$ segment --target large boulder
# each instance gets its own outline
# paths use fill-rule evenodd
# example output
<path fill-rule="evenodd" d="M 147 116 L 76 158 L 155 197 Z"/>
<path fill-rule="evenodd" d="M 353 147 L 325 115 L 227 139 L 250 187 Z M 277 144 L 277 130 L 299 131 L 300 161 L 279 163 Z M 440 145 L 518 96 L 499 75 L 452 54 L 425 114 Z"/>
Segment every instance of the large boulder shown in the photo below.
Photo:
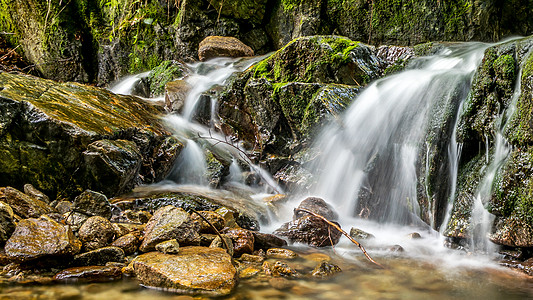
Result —
<path fill-rule="evenodd" d="M 159 117 L 162 110 L 135 97 L 115 95 L 105 90 L 73 83 L 59 83 L 28 76 L 0 73 L 0 181 L 15 187 L 21 187 L 28 182 L 54 199 L 59 193 L 63 196 L 75 196 L 80 190 L 89 189 L 100 191 L 109 196 L 125 192 L 132 188 L 135 184 L 143 182 L 149 183 L 164 178 L 170 170 L 174 159 L 182 145 L 164 129 Z"/>
<path fill-rule="evenodd" d="M 477 225 L 472 213 L 476 197 L 480 196 L 487 213 L 493 214 L 494 219 L 489 233 L 491 241 L 498 244 L 515 247 L 533 247 L 533 207 L 531 203 L 532 187 L 533 136 L 531 128 L 531 102 L 533 75 L 533 56 L 529 54 L 533 46 L 533 38 L 529 37 L 508 42 L 488 48 L 474 78 L 472 90 L 464 105 L 464 111 L 459 122 L 457 141 L 464 143 L 458 179 L 457 193 L 450 218 L 444 233 L 451 238 L 468 239 L 475 237 Z M 508 148 L 496 150 L 496 146 L 499 142 L 496 138 L 504 124 L 503 134 Z M 479 195 L 480 190 L 487 179 L 492 179 L 490 191 Z M 500 161 L 494 161 L 498 151 L 507 155 L 499 157 Z M 520 85 L 520 94 L 516 94 L 517 81 Z M 501 124 L 500 115 L 506 111 L 506 115 Z M 486 144 L 488 148 L 479 148 L 479 144 Z M 494 168 L 493 173 L 487 171 Z"/>
<path fill-rule="evenodd" d="M 25 219 L 20 221 L 17 225 L 15 231 L 6 243 L 5 248 L 6 254 L 10 257 L 22 261 L 28 261 L 43 258 L 72 257 L 80 251 L 81 247 L 81 242 L 75 237 L 70 228 L 59 223 L 46 216 L 36 219 Z"/>
<path fill-rule="evenodd" d="M 291 243 L 302 243 L 317 247 L 333 246 L 333 245 L 337 244 L 341 236 L 341 232 L 336 229 L 317 217 L 307 215 L 284 224 L 279 228 L 274 231 L 274 234 L 279 236 L 288 238 Z"/>
<path fill-rule="evenodd" d="M 238 273 L 236 269 L 232 264 L 231 256 L 224 250 L 219 248 L 195 247 L 182 247 L 177 255 L 164 254 L 159 252 L 150 252 L 139 256 L 134 259 L 131 264 L 137 278 L 144 286 L 158 288 L 168 289 L 173 291 L 214 296 L 226 295 L 230 293 L 237 284 Z"/>

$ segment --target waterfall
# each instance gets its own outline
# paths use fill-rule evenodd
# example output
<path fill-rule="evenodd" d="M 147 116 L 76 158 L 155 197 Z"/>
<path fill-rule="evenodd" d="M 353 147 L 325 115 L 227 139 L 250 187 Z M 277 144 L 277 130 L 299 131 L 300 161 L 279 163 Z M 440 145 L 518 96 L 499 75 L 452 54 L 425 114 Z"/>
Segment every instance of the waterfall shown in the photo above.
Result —
<path fill-rule="evenodd" d="M 145 72 L 133 75 L 127 76 L 121 79 L 116 82 L 111 86 L 109 88 L 110 91 L 116 94 L 131 95 L 136 85 L 144 78 L 148 77 L 150 73 L 150 71 L 146 71 L 148 72 Z"/>
<path fill-rule="evenodd" d="M 314 193 L 332 203 L 345 218 L 351 218 L 355 216 L 374 219 L 385 223 L 406 224 L 419 224 L 421 211 L 417 201 L 417 165 L 419 158 L 429 154 L 429 143 L 433 143 L 431 133 L 434 128 L 433 119 L 446 119 L 450 113 L 455 115 L 460 105 L 464 100 L 472 78 L 485 50 L 489 45 L 477 43 L 458 46 L 451 46 L 437 55 L 417 59 L 411 64 L 411 68 L 401 73 L 378 80 L 366 88 L 354 101 L 345 114 L 341 126 L 337 123 L 331 124 L 324 129 L 315 145 L 322 153 L 322 157 L 315 167 L 320 173 L 319 182 Z M 453 160 L 449 163 L 456 167 L 460 149 L 453 140 L 449 145 L 452 149 Z"/>

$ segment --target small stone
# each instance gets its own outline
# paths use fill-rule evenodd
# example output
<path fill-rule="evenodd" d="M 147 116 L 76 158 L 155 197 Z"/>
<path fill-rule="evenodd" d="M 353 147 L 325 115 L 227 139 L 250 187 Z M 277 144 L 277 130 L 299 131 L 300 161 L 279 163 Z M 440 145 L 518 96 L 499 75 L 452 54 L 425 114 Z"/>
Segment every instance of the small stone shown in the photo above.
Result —
<path fill-rule="evenodd" d="M 51 202 L 50 201 L 49 197 L 34 187 L 33 185 L 29 184 L 25 184 L 23 188 L 24 189 L 24 193 L 33 198 L 46 203 L 48 204 Z"/>
<path fill-rule="evenodd" d="M 111 218 L 112 212 L 111 205 L 108 200 L 106 196 L 100 193 L 89 190 L 87 190 L 75 198 L 73 205 L 73 209 L 77 212 L 85 214 L 89 216 L 100 216 L 107 219 Z"/>
<path fill-rule="evenodd" d="M 289 277 L 296 278 L 302 277 L 300 276 L 302 275 L 292 268 L 287 264 L 283 262 L 277 260 L 271 268 L 271 272 L 273 276 Z"/>
<path fill-rule="evenodd" d="M 85 249 L 89 251 L 107 246 L 113 241 L 115 235 L 115 231 L 112 225 L 109 220 L 103 217 L 99 216 L 94 216 L 87 219 L 79 229 L 78 235 L 83 244 Z"/>
<path fill-rule="evenodd" d="M 405 251 L 403 247 L 399 245 L 395 245 L 388 247 L 388 251 L 393 252 L 403 252 Z"/>
<path fill-rule="evenodd" d="M 124 251 L 125 255 L 130 255 L 136 252 L 140 243 L 140 241 L 137 235 L 132 233 L 129 233 L 115 240 L 111 245 L 112 246 L 118 247 L 122 249 Z"/>
<path fill-rule="evenodd" d="M 177 240 L 175 239 L 171 239 L 173 240 L 168 240 L 160 243 L 155 246 L 155 249 L 160 252 L 162 253 L 169 254 L 175 254 L 179 253 L 179 244 Z"/>
<path fill-rule="evenodd" d="M 254 238 L 253 234 L 249 231 L 244 229 L 231 229 L 233 230 L 228 230 L 225 234 L 231 238 L 233 242 L 234 256 L 238 257 L 245 253 L 253 253 L 254 249 Z"/>
<path fill-rule="evenodd" d="M 15 189 L 10 187 L 5 187 L 5 202 L 13 209 L 14 213 L 18 215 L 24 219 L 31 218 L 38 218 L 42 215 L 49 213 L 54 212 L 54 209 L 46 203 L 37 199 L 35 199 Z"/>
<path fill-rule="evenodd" d="M 219 236 L 216 236 L 214 240 L 212 242 L 209 247 L 212 248 L 221 248 L 225 250 L 232 256 L 234 255 L 234 248 L 232 239 L 227 236 L 228 235 L 223 234 L 222 236 L 225 242 L 225 243 L 221 240 Z"/>
<path fill-rule="evenodd" d="M 254 54 L 253 50 L 249 47 L 236 38 L 232 37 L 212 36 L 207 36 L 204 40 L 200 42 L 198 52 L 199 60 L 204 61 L 209 58 L 218 57 L 234 57 L 253 56 Z"/>
<path fill-rule="evenodd" d="M 267 258 L 287 259 L 293 259 L 298 257 L 298 253 L 297 255 L 294 251 L 288 249 L 276 248 L 272 248 L 267 250 L 266 254 Z"/>
<path fill-rule="evenodd" d="M 200 233 L 210 233 L 214 234 L 216 233 L 215 229 L 220 231 L 225 227 L 225 221 L 224 217 L 217 213 L 213 211 L 199 211 L 198 213 L 200 214 L 212 224 L 210 225 L 196 213 L 191 214 L 191 219 L 196 222 L 200 223 Z"/>
<path fill-rule="evenodd" d="M 287 245 L 287 242 L 283 239 L 276 236 L 272 234 L 262 233 L 254 231 L 251 231 L 254 237 L 254 249 L 259 250 L 257 249 L 262 249 L 266 250 L 270 248 L 279 248 Z"/>
<path fill-rule="evenodd" d="M 414 232 L 407 235 L 408 240 L 409 239 L 419 239 L 423 238 L 421 236 L 418 232 Z"/>
<path fill-rule="evenodd" d="M 265 260 L 265 258 L 261 256 L 244 253 L 245 254 L 242 254 L 239 260 L 244 262 L 248 262 L 261 263 Z"/>
<path fill-rule="evenodd" d="M 357 240 L 360 239 L 368 239 L 375 238 L 375 236 L 369 233 L 357 228 L 351 228 L 350 232 L 350 236 L 355 239 Z"/>
<path fill-rule="evenodd" d="M 71 212 L 73 208 L 73 206 L 72 202 L 68 201 L 60 201 L 55 205 L 55 209 L 61 214 L 65 214 Z"/>
<path fill-rule="evenodd" d="M 58 281 L 73 282 L 81 283 L 92 282 L 106 282 L 121 279 L 122 275 L 121 268 L 116 267 L 104 266 L 87 266 L 83 267 L 78 267 L 66 269 L 60 272 L 55 275 L 54 279 Z"/>
<path fill-rule="evenodd" d="M 101 248 L 91 251 L 76 255 L 72 261 L 71 265 L 76 266 L 86 266 L 97 265 L 101 266 L 105 265 L 110 262 L 125 262 L 125 254 L 123 250 L 118 247 L 111 246 Z"/>
<path fill-rule="evenodd" d="M 315 267 L 315 268 L 312 273 L 312 276 L 315 277 L 323 278 L 330 277 L 333 275 L 342 271 L 340 267 L 334 264 L 329 263 L 329 262 L 324 261 Z"/>
<path fill-rule="evenodd" d="M 269 284 L 274 288 L 278 290 L 286 290 L 292 288 L 295 284 L 294 282 L 280 277 L 275 277 L 277 278 L 273 278 L 269 279 Z"/>
<path fill-rule="evenodd" d="M 239 272 L 239 278 L 241 279 L 245 279 L 250 278 L 254 276 L 260 272 L 260 270 L 256 268 L 252 267 L 247 267 Z"/>
<path fill-rule="evenodd" d="M 85 221 L 90 217 L 86 215 L 81 213 L 75 212 L 69 212 L 62 215 L 66 218 L 66 224 L 70 226 L 73 231 L 78 231 L 80 228 L 85 222 Z"/>

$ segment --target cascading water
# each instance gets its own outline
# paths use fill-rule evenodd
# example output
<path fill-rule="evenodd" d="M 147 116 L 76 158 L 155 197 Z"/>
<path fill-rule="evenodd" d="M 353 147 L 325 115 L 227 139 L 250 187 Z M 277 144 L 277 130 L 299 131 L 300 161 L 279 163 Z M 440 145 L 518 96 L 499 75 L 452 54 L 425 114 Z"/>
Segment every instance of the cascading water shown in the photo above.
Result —
<path fill-rule="evenodd" d="M 146 71 L 148 72 L 145 72 L 133 75 L 127 76 L 121 79 L 112 85 L 109 89 L 112 92 L 116 94 L 130 95 L 137 84 L 144 78 L 148 77 L 150 73 L 150 71 Z"/>
<path fill-rule="evenodd" d="M 450 111 L 455 114 L 459 105 L 464 99 L 473 75 L 483 55 L 484 49 L 489 45 L 481 44 L 471 44 L 466 47 L 451 47 L 440 54 L 415 61 L 413 68 L 392 76 L 377 81 L 369 86 L 356 98 L 344 117 L 343 125 L 331 124 L 323 132 L 316 146 L 323 152 L 323 157 L 316 168 L 321 171 L 319 183 L 315 193 L 334 205 L 348 220 L 356 216 L 368 217 L 384 222 L 400 224 L 408 224 L 419 223 L 420 210 L 417 200 L 417 162 L 423 152 L 429 151 L 427 146 L 432 118 L 442 118 Z M 442 110 L 443 103 L 450 107 Z"/>

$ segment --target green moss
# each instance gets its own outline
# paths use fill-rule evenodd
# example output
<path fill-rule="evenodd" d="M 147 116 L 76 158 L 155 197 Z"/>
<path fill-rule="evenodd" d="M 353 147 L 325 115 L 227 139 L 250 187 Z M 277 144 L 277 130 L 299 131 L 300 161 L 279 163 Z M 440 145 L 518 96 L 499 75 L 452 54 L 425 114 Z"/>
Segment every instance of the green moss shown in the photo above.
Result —
<path fill-rule="evenodd" d="M 165 85 L 169 82 L 177 79 L 183 76 L 184 71 L 182 65 L 175 61 L 164 61 L 153 69 L 150 74 L 148 79 L 150 86 L 150 91 L 152 95 L 161 95 L 164 93 Z"/>

